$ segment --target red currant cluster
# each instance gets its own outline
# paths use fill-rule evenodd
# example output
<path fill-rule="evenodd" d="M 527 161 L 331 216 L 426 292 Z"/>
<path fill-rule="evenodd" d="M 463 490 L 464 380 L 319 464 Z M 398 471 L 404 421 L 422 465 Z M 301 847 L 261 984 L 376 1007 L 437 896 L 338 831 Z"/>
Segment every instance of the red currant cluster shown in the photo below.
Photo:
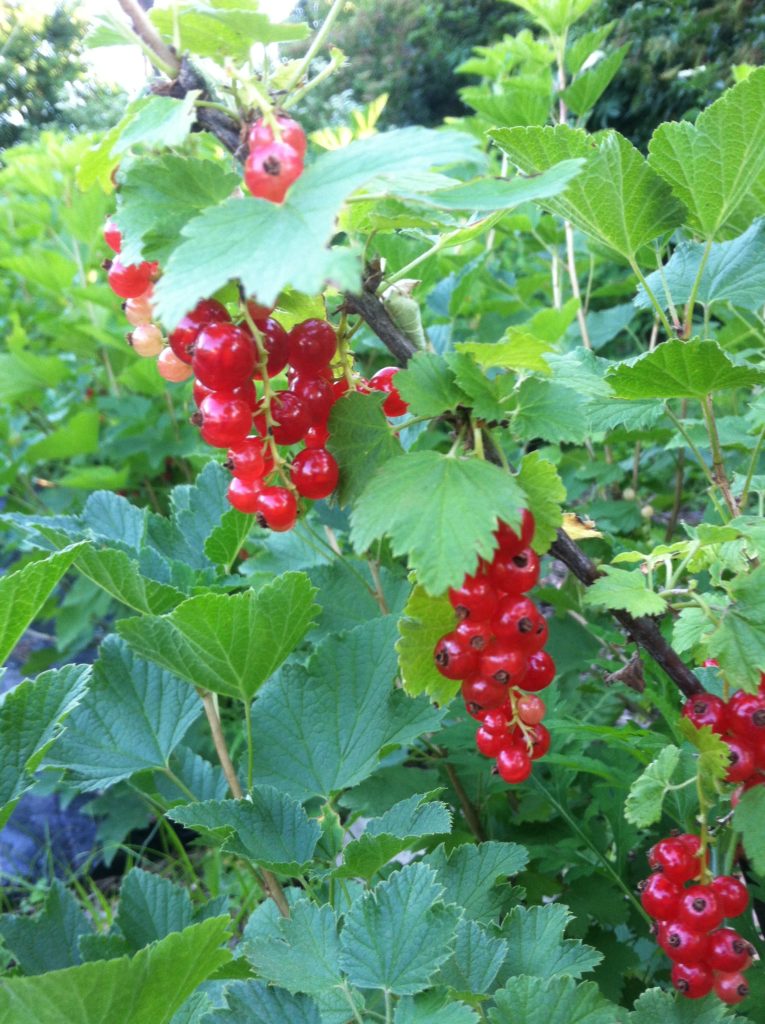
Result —
<path fill-rule="evenodd" d="M 282 203 L 288 190 L 302 173 L 307 146 L 305 134 L 299 123 L 283 115 L 271 115 L 268 121 L 261 118 L 251 126 L 248 137 L 249 147 L 244 174 L 245 184 L 253 196 L 275 203 Z"/>
<path fill-rule="evenodd" d="M 729 748 L 730 764 L 726 778 L 726 782 L 742 784 L 734 796 L 734 806 L 740 793 L 757 785 L 765 784 L 765 675 L 763 675 L 757 695 L 740 690 L 735 691 L 727 701 L 710 693 L 702 693 L 689 698 L 683 706 L 682 714 L 698 728 L 708 726 L 717 734 L 721 736 Z M 704 667 L 717 667 L 716 662 L 708 661 Z"/>
<path fill-rule="evenodd" d="M 684 834 L 660 840 L 649 852 L 648 859 L 653 872 L 641 886 L 641 902 L 647 913 L 658 922 L 658 944 L 673 962 L 671 976 L 674 987 L 688 998 L 700 998 L 713 991 L 724 1002 L 731 1005 L 741 1002 L 749 992 L 743 973 L 751 964 L 754 948 L 731 927 L 722 927 L 724 919 L 739 917 L 748 906 L 748 890 L 738 878 L 728 875 L 713 878 L 706 884 L 685 885 L 698 879 L 708 868 L 701 866 L 701 839 L 696 835 Z"/>
<path fill-rule="evenodd" d="M 438 641 L 433 654 L 437 669 L 447 678 L 462 681 L 462 694 L 469 714 L 481 722 L 475 738 L 479 752 L 496 760 L 498 774 L 508 783 L 521 783 L 530 776 L 533 761 L 543 756 L 550 747 L 550 734 L 542 723 L 546 704 L 535 694 L 550 684 L 555 676 L 555 664 L 544 648 L 548 634 L 547 622 L 533 601 L 524 595 L 536 585 L 539 575 L 539 559 L 530 546 L 535 526 L 532 514 L 524 509 L 519 535 L 503 522 L 495 534 L 498 546 L 491 564 L 482 560 L 477 574 L 465 577 L 461 587 L 449 590 L 449 599 L 457 614 L 457 627 Z"/>

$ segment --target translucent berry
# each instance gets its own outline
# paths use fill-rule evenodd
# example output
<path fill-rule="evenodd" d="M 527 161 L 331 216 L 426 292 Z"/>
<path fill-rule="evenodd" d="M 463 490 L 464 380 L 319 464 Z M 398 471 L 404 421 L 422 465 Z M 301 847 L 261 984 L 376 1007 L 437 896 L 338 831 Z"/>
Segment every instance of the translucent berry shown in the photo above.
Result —
<path fill-rule="evenodd" d="M 192 363 L 194 373 L 198 380 L 207 387 L 217 391 L 228 391 L 240 386 L 252 378 L 255 364 L 255 349 L 251 338 L 233 323 L 212 323 L 204 326 L 196 338 Z"/>
<path fill-rule="evenodd" d="M 120 258 L 116 257 L 111 263 L 107 277 L 108 283 L 114 293 L 124 299 L 138 298 L 151 286 L 153 275 L 158 267 L 156 263 L 143 262 L 138 264 L 123 264 Z"/>
<path fill-rule="evenodd" d="M 235 397 L 240 398 L 246 401 L 253 411 L 257 404 L 257 396 L 253 382 L 248 380 L 242 385 L 227 392 Z M 192 391 L 193 399 L 198 408 L 202 401 L 208 395 L 217 393 L 215 390 L 207 387 L 195 379 Z"/>
<path fill-rule="evenodd" d="M 506 685 L 521 685 L 529 663 L 524 653 L 511 644 L 505 641 L 496 640 L 481 654 L 480 663 L 481 674 L 495 679 L 499 682 Z"/>
<path fill-rule="evenodd" d="M 536 725 L 542 722 L 546 712 L 546 707 L 543 700 L 535 695 L 525 695 L 520 698 L 516 704 L 518 716 L 523 723 L 529 725 Z"/>
<path fill-rule="evenodd" d="M 224 323 L 230 321 L 230 317 L 225 307 L 215 300 L 206 299 L 201 301 L 187 314 L 180 321 L 176 327 L 170 334 L 168 340 L 169 344 L 180 360 L 192 364 L 193 349 L 199 333 L 204 326 L 214 323 Z"/>
<path fill-rule="evenodd" d="M 507 594 L 521 594 L 525 593 L 534 587 L 538 581 L 540 568 L 538 557 L 530 547 L 511 557 L 500 554 L 493 562 L 490 571 L 491 579 L 497 589 Z"/>
<path fill-rule="evenodd" d="M 289 363 L 299 373 L 314 375 L 329 365 L 336 352 L 337 341 L 335 332 L 331 325 L 325 321 L 317 319 L 310 319 L 294 326 L 288 336 Z"/>
<path fill-rule="evenodd" d="M 518 533 L 501 520 L 495 535 L 500 552 L 504 555 L 511 557 L 530 545 L 534 535 L 535 523 L 532 513 L 527 509 L 523 509 L 521 515 L 521 524 Z"/>
<path fill-rule="evenodd" d="M 474 673 L 478 666 L 478 654 L 465 639 L 453 632 L 443 636 L 436 645 L 434 651 L 434 661 L 439 672 L 447 678 L 455 680 L 463 680 Z"/>
<path fill-rule="evenodd" d="M 754 772 L 756 768 L 755 752 L 750 742 L 735 735 L 726 735 L 724 739 L 729 749 L 729 757 L 730 765 L 724 780 L 728 782 L 742 782 L 747 780 Z"/>
<path fill-rule="evenodd" d="M 254 514 L 258 511 L 256 500 L 262 488 L 260 481 L 256 480 L 244 480 L 234 476 L 229 485 L 227 496 L 231 505 L 238 510 L 247 514 Z"/>
<path fill-rule="evenodd" d="M 510 745 L 502 748 L 497 756 L 497 769 L 500 776 L 504 781 L 510 784 L 519 784 L 530 777 L 532 769 L 532 762 L 528 753 L 522 746 Z"/>
<path fill-rule="evenodd" d="M 665 921 L 676 916 L 683 890 L 676 884 L 672 882 L 661 873 L 654 873 L 641 886 L 640 898 L 644 909 L 650 916 L 660 921 Z"/>
<path fill-rule="evenodd" d="M 458 623 L 454 631 L 463 640 L 474 650 L 479 653 L 487 649 L 493 639 L 493 635 L 488 624 L 484 622 L 470 619 L 466 619 Z"/>
<path fill-rule="evenodd" d="M 731 973 L 745 969 L 750 961 L 754 951 L 752 946 L 732 928 L 721 928 L 709 935 L 708 946 L 708 951 L 704 957 L 709 967 L 716 971 Z"/>
<path fill-rule="evenodd" d="M 676 883 L 682 885 L 696 878 L 699 874 L 700 864 L 698 859 L 680 838 L 668 838 L 662 840 L 653 846 L 649 852 L 648 859 L 650 867 L 654 870 L 661 870 L 667 878 Z"/>
<path fill-rule="evenodd" d="M 747 888 L 743 882 L 734 876 L 725 875 L 716 877 L 711 881 L 710 886 L 718 902 L 722 908 L 725 917 L 734 918 L 743 914 L 749 904 L 749 894 Z"/>
<path fill-rule="evenodd" d="M 124 312 L 129 323 L 133 326 L 138 326 L 151 323 L 153 318 L 153 309 L 151 301 L 152 289 L 150 288 L 140 296 L 126 300 L 124 307 Z"/>
<path fill-rule="evenodd" d="M 314 500 L 326 498 L 334 491 L 338 483 L 339 471 L 337 463 L 331 454 L 324 449 L 315 449 L 307 448 L 298 454 L 293 461 L 290 472 L 292 481 L 299 493 L 304 497 Z"/>
<path fill-rule="evenodd" d="M 548 629 L 546 620 L 532 600 L 526 597 L 517 597 L 511 595 L 501 599 L 492 621 L 493 631 L 498 637 L 513 643 L 526 652 L 531 653 L 542 649 L 548 637 Z"/>
<path fill-rule="evenodd" d="M 466 576 L 460 588 L 453 588 L 449 590 L 449 599 L 459 618 L 463 619 L 467 618 L 483 620 L 488 620 L 494 613 L 498 604 L 498 595 L 493 585 L 485 575 L 479 574 L 472 576 Z"/>
<path fill-rule="evenodd" d="M 165 347 L 160 353 L 157 360 L 157 368 L 160 375 L 169 382 L 179 383 L 188 380 L 193 374 L 192 368 L 177 358 L 174 352 L 169 347 Z"/>
<path fill-rule="evenodd" d="M 476 731 L 476 744 L 477 748 L 482 755 L 487 757 L 496 758 L 503 747 L 505 739 L 502 734 L 490 731 L 484 725 Z"/>
<path fill-rule="evenodd" d="M 274 423 L 272 431 L 274 438 L 279 445 L 291 445 L 301 440 L 310 426 L 310 416 L 305 406 L 297 396 L 287 391 L 281 391 L 274 394 L 271 406 L 271 413 Z"/>
<path fill-rule="evenodd" d="M 675 963 L 672 969 L 671 978 L 673 986 L 687 998 L 694 999 L 702 998 L 711 992 L 714 984 L 714 976 L 712 971 L 702 963 L 688 964 Z"/>
<path fill-rule="evenodd" d="M 728 703 L 727 712 L 728 729 L 738 736 L 750 741 L 758 742 L 765 737 L 765 694 L 750 694 L 740 690 L 732 695 Z"/>
<path fill-rule="evenodd" d="M 287 192 L 303 171 L 303 160 L 295 149 L 283 142 L 274 141 L 250 151 L 245 163 L 244 178 L 246 186 L 253 196 L 278 204 L 283 202 Z"/>
<path fill-rule="evenodd" d="M 205 442 L 213 447 L 228 448 L 242 443 L 249 435 L 252 424 L 252 411 L 246 401 L 225 392 L 216 392 L 204 398 L 199 407 L 199 414 L 201 418 L 200 433 Z"/>
<path fill-rule="evenodd" d="M 717 997 L 724 1003 L 728 1005 L 736 1005 L 745 999 L 749 993 L 749 988 L 745 978 L 740 972 L 729 974 L 720 974 L 716 976 L 714 983 L 714 991 Z"/>
<path fill-rule="evenodd" d="M 325 426 L 319 425 L 314 425 L 307 430 L 304 438 L 305 448 L 324 448 L 330 436 L 329 432 Z"/>
<path fill-rule="evenodd" d="M 254 319 L 255 326 L 260 335 L 261 342 L 267 354 L 266 365 L 267 377 L 272 378 L 279 374 L 287 364 L 289 346 L 287 333 L 279 322 L 270 317 Z M 256 363 L 253 375 L 256 379 L 262 379 L 261 367 Z M 252 336 L 250 326 L 244 322 L 241 327 L 250 337 Z"/>
<path fill-rule="evenodd" d="M 128 337 L 130 345 L 137 354 L 143 358 L 158 356 L 164 347 L 164 341 L 161 331 L 156 325 L 150 323 L 137 326 Z"/>
<path fill-rule="evenodd" d="M 103 236 L 106 243 L 113 252 L 120 253 L 122 244 L 122 238 L 120 230 L 115 221 L 110 218 L 105 222 L 103 230 Z"/>
<path fill-rule="evenodd" d="M 271 487 L 264 487 L 259 491 L 255 503 L 255 511 L 258 524 L 275 532 L 286 532 L 294 527 L 297 517 L 297 505 L 295 497 L 290 491 L 282 487 L 275 486 Z"/>
<path fill-rule="evenodd" d="M 677 910 L 677 920 L 683 922 L 696 931 L 709 932 L 721 924 L 725 916 L 712 887 L 704 885 L 696 885 L 685 890 L 681 895 Z"/>
<path fill-rule="evenodd" d="M 252 482 L 262 479 L 273 467 L 273 461 L 261 438 L 248 436 L 237 445 L 228 450 L 228 465 L 235 476 L 244 481 Z"/>
<path fill-rule="evenodd" d="M 476 712 L 502 708 L 507 699 L 507 688 L 495 680 L 486 678 L 477 674 L 465 679 L 461 688 L 462 696 L 469 712 L 475 716 Z"/>
<path fill-rule="evenodd" d="M 289 390 L 300 398 L 310 415 L 312 426 L 325 424 L 335 400 L 335 394 L 331 383 L 324 378 L 297 374 L 290 382 Z"/>
<path fill-rule="evenodd" d="M 679 921 L 669 921 L 661 927 L 659 938 L 659 944 L 669 958 L 676 962 L 690 964 L 705 960 L 708 947 L 708 938 L 706 933 L 695 931 Z"/>
<path fill-rule="evenodd" d="M 399 367 L 385 367 L 377 372 L 369 381 L 369 387 L 373 390 L 382 391 L 388 395 L 382 405 L 383 412 L 388 417 L 393 418 L 404 415 L 408 409 L 408 405 L 401 397 L 397 389 L 393 383 L 393 379 L 399 371 Z"/>
<path fill-rule="evenodd" d="M 537 692 L 547 687 L 554 680 L 556 669 L 555 664 L 551 656 L 545 651 L 539 651 L 531 654 L 528 658 L 527 670 L 520 685 L 526 692 Z"/>
<path fill-rule="evenodd" d="M 726 706 L 724 701 L 714 695 L 707 693 L 701 693 L 688 699 L 683 706 L 682 714 L 692 722 L 697 729 L 708 725 L 716 734 L 722 734 L 726 728 Z"/>
<path fill-rule="evenodd" d="M 531 748 L 530 755 L 533 761 L 542 757 L 549 751 L 551 743 L 551 736 L 548 729 L 542 723 L 538 723 L 529 730 L 528 735 L 531 741 Z"/>
<path fill-rule="evenodd" d="M 304 130 L 299 123 L 285 115 L 277 115 L 276 120 L 278 127 L 280 141 L 292 147 L 302 160 L 306 157 L 307 142 Z M 272 126 L 261 117 L 251 125 L 249 132 L 248 140 L 250 150 L 259 149 L 274 142 L 276 137 Z"/>

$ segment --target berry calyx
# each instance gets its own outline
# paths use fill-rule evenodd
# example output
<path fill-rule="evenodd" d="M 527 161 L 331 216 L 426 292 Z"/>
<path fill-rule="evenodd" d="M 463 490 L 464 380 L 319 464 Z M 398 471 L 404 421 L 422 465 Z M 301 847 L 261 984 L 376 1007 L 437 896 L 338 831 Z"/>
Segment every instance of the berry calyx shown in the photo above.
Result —
<path fill-rule="evenodd" d="M 708 932 L 719 926 L 724 918 L 724 913 L 718 902 L 713 890 L 710 886 L 698 885 L 689 888 L 682 893 L 678 904 L 676 918 L 698 932 Z"/>
<path fill-rule="evenodd" d="M 297 517 L 297 504 L 294 495 L 285 488 L 276 486 L 262 488 L 259 492 L 254 503 L 256 517 L 259 525 L 275 532 L 286 532 L 294 527 Z"/>
<path fill-rule="evenodd" d="M 726 727 L 726 705 L 723 700 L 709 693 L 702 693 L 688 699 L 683 706 L 682 715 L 690 720 L 697 729 L 708 725 L 716 734 L 724 734 Z"/>
<path fill-rule="evenodd" d="M 498 637 L 513 643 L 529 653 L 540 650 L 544 647 L 548 636 L 548 629 L 546 620 L 532 600 L 526 597 L 509 596 L 502 599 L 492 620 L 493 631 Z"/>
<path fill-rule="evenodd" d="M 442 636 L 434 648 L 434 661 L 439 672 L 446 678 L 456 680 L 465 679 L 474 673 L 478 667 L 478 652 L 473 649 L 467 640 L 453 632 Z"/>
<path fill-rule="evenodd" d="M 740 737 L 750 741 L 758 742 L 765 738 L 765 694 L 750 694 L 739 690 L 732 695 L 727 705 L 728 729 Z"/>
<path fill-rule="evenodd" d="M 726 782 L 744 782 L 754 773 L 756 766 L 755 751 L 750 743 L 736 735 L 728 735 L 724 737 L 728 749 L 730 764 L 725 778 Z"/>
<path fill-rule="evenodd" d="M 660 927 L 659 944 L 669 958 L 676 962 L 686 964 L 697 963 L 705 959 L 709 943 L 706 933 L 698 932 L 679 921 L 669 921 Z"/>
<path fill-rule="evenodd" d="M 709 935 L 708 944 L 708 950 L 704 958 L 709 967 L 716 971 L 731 973 L 741 971 L 747 967 L 753 954 L 753 949 L 749 943 L 732 928 L 721 928 Z"/>
<path fill-rule="evenodd" d="M 512 556 L 499 555 L 492 564 L 490 571 L 490 578 L 496 587 L 507 594 L 520 595 L 533 588 L 538 582 L 540 569 L 539 558 L 533 550 L 527 547 L 517 554 Z"/>
<path fill-rule="evenodd" d="M 464 680 L 460 690 L 468 711 L 473 717 L 477 717 L 480 712 L 502 708 L 507 699 L 507 688 L 495 680 L 486 678 L 477 674 Z"/>
<path fill-rule="evenodd" d="M 528 662 L 524 654 L 514 646 L 504 641 L 496 640 L 481 654 L 480 663 L 481 673 L 505 685 L 516 685 L 520 684 L 527 670 Z"/>
<path fill-rule="evenodd" d="M 275 141 L 251 150 L 245 162 L 244 177 L 245 183 L 252 196 L 280 205 L 284 201 L 287 191 L 303 172 L 303 160 L 297 151 L 287 143 Z"/>
<path fill-rule="evenodd" d="M 297 455 L 293 461 L 290 471 L 292 481 L 300 495 L 309 499 L 318 500 L 328 497 L 336 488 L 339 477 L 339 469 L 337 463 L 331 454 L 321 447 L 312 449 L 305 449 Z"/>

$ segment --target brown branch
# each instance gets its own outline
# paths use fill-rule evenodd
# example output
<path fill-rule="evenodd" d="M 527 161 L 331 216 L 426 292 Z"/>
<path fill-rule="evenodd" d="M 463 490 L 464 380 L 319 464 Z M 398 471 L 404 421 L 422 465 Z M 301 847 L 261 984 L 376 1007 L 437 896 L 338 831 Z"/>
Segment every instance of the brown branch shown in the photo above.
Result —
<path fill-rule="evenodd" d="M 119 5 L 131 21 L 133 31 L 142 41 L 159 59 L 166 66 L 173 71 L 177 72 L 180 67 L 179 58 L 172 48 L 166 45 L 137 0 L 118 0 Z"/>
<path fill-rule="evenodd" d="M 483 842 L 486 838 L 479 816 L 460 780 L 455 769 L 448 761 L 445 766 L 447 774 L 457 796 L 466 820 L 473 834 L 478 842 Z"/>

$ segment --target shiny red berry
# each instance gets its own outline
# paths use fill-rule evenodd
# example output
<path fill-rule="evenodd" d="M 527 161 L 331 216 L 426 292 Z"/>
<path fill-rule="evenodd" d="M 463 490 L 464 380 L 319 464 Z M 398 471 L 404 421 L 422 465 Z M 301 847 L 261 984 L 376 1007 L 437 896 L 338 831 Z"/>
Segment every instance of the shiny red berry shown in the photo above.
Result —
<path fill-rule="evenodd" d="M 103 230 L 103 234 L 104 240 L 111 250 L 117 253 L 121 252 L 122 240 L 121 232 L 115 221 L 110 218 L 106 221 Z"/>
<path fill-rule="evenodd" d="M 231 323 L 215 323 L 205 325 L 199 333 L 195 342 L 192 364 L 195 375 L 199 381 L 207 387 L 218 391 L 230 390 L 243 385 L 252 378 L 255 362 L 255 349 L 251 338 L 238 327 Z"/>
<path fill-rule="evenodd" d="M 533 761 L 542 757 L 549 751 L 551 743 L 551 736 L 548 729 L 542 723 L 538 723 L 529 730 L 528 736 L 531 741 L 531 746 L 530 755 Z"/>
<path fill-rule="evenodd" d="M 260 335 L 260 342 L 267 353 L 266 372 L 268 377 L 272 378 L 279 374 L 287 364 L 288 350 L 288 335 L 280 323 L 271 317 L 253 321 Z M 256 348 L 256 363 L 253 375 L 254 379 L 263 379 Z M 252 333 L 248 324 L 245 322 L 239 326 L 252 338 Z"/>
<path fill-rule="evenodd" d="M 532 513 L 527 509 L 523 509 L 521 515 L 521 522 L 518 533 L 504 521 L 500 521 L 498 528 L 494 535 L 501 553 L 509 557 L 519 553 L 531 544 L 535 529 L 535 522 Z"/>
<path fill-rule="evenodd" d="M 215 300 L 201 300 L 193 310 L 184 316 L 168 337 L 168 343 L 179 359 L 188 364 L 192 363 L 194 345 L 201 330 L 205 325 L 215 323 L 224 323 L 230 321 L 230 317 L 224 306 Z"/>
<path fill-rule="evenodd" d="M 463 640 L 474 650 L 479 653 L 487 649 L 493 638 L 493 635 L 487 623 L 470 619 L 466 619 L 458 623 L 454 631 Z"/>
<path fill-rule="evenodd" d="M 305 158 L 307 147 L 307 142 L 304 130 L 299 123 L 285 115 L 277 115 L 276 120 L 278 127 L 280 141 L 292 147 L 297 153 L 301 160 Z M 260 117 L 250 128 L 248 138 L 250 150 L 259 149 L 274 142 L 276 137 L 273 126 Z"/>
<path fill-rule="evenodd" d="M 660 921 L 665 921 L 675 917 L 683 891 L 679 886 L 672 882 L 661 873 L 654 873 L 641 886 L 640 898 L 644 909 L 650 916 Z"/>
<path fill-rule="evenodd" d="M 725 916 L 712 887 L 705 885 L 696 885 L 684 890 L 681 895 L 677 910 L 676 918 L 696 931 L 709 932 L 721 924 Z"/>
<path fill-rule="evenodd" d="M 448 679 L 457 680 L 463 680 L 474 673 L 478 666 L 478 654 L 465 639 L 453 632 L 443 636 L 436 645 L 434 651 L 434 661 L 439 672 Z"/>
<path fill-rule="evenodd" d="M 708 944 L 708 950 L 704 958 L 709 967 L 716 971 L 731 973 L 745 969 L 749 963 L 754 951 L 752 946 L 732 928 L 721 928 L 709 935 Z"/>
<path fill-rule="evenodd" d="M 513 556 L 506 556 L 501 553 L 492 563 L 490 571 L 490 577 L 496 588 L 506 594 L 520 595 L 532 589 L 538 581 L 540 569 L 539 558 L 531 548 L 527 548 Z"/>
<path fill-rule="evenodd" d="M 297 396 L 287 391 L 280 391 L 273 396 L 271 407 L 271 413 L 274 423 L 272 434 L 277 443 L 281 445 L 292 445 L 301 440 L 310 426 L 310 417 L 307 409 Z"/>
<path fill-rule="evenodd" d="M 385 392 L 388 396 L 382 404 L 383 411 L 387 417 L 393 418 L 404 415 L 408 409 L 408 405 L 401 397 L 397 389 L 393 383 L 393 379 L 401 368 L 388 366 L 378 371 L 368 382 L 370 389 Z"/>
<path fill-rule="evenodd" d="M 297 374 L 290 382 L 289 390 L 300 398 L 310 415 L 312 426 L 325 424 L 327 420 L 335 399 L 334 391 L 331 383 L 324 378 Z"/>
<path fill-rule="evenodd" d="M 252 481 L 261 480 L 273 467 L 273 461 L 270 453 L 260 437 L 246 437 L 243 441 L 228 451 L 228 465 L 235 476 L 245 481 Z"/>
<path fill-rule="evenodd" d="M 304 441 L 306 448 L 324 448 L 330 437 L 329 432 L 325 426 L 321 425 L 316 425 L 309 428 L 305 433 Z"/>
<path fill-rule="evenodd" d="M 495 709 L 491 709 L 486 712 L 482 720 L 483 727 L 490 732 L 503 735 L 507 732 L 508 726 L 508 715 L 507 710 L 503 707 Z"/>
<path fill-rule="evenodd" d="M 318 500 L 328 497 L 336 488 L 339 476 L 339 471 L 337 463 L 331 454 L 324 449 L 312 449 L 308 448 L 299 453 L 293 461 L 290 472 L 292 481 L 301 496 L 314 500 Z"/>
<path fill-rule="evenodd" d="M 262 488 L 262 483 L 258 480 L 245 480 L 238 477 L 233 477 L 229 485 L 227 496 L 230 504 L 239 511 L 248 514 L 255 514 L 257 510 L 256 500 Z"/>
<path fill-rule="evenodd" d="M 519 784 L 530 777 L 532 769 L 532 761 L 527 751 L 522 746 L 514 745 L 503 746 L 497 756 L 497 769 L 500 776 L 504 781 L 510 784 Z"/>
<path fill-rule="evenodd" d="M 273 311 L 274 306 L 266 306 L 258 303 L 256 299 L 251 299 L 247 301 L 247 310 L 250 318 L 256 322 L 270 318 Z"/>
<path fill-rule="evenodd" d="M 724 780 L 728 782 L 744 782 L 756 771 L 756 761 L 754 749 L 750 742 L 735 735 L 727 735 L 723 738 L 729 749 L 729 757 L 730 765 Z"/>
<path fill-rule="evenodd" d="M 225 392 L 216 392 L 202 399 L 199 409 L 201 420 L 200 433 L 205 442 L 214 447 L 227 448 L 242 443 L 250 432 L 252 423 L 252 410 L 246 402 Z"/>
<path fill-rule="evenodd" d="M 556 669 L 555 664 L 551 656 L 545 651 L 538 651 L 531 654 L 528 659 L 528 666 L 520 686 L 527 692 L 537 692 L 547 687 L 554 680 Z"/>
<path fill-rule="evenodd" d="M 477 730 L 476 735 L 476 747 L 482 755 L 487 757 L 496 758 L 499 753 L 502 749 L 505 742 L 505 738 L 501 733 L 493 732 L 488 729 L 484 725 Z"/>
<path fill-rule="evenodd" d="M 740 972 L 719 974 L 715 977 L 714 986 L 715 995 L 724 1003 L 728 1005 L 736 1005 L 745 999 L 749 993 L 749 988 L 745 978 Z"/>
<path fill-rule="evenodd" d="M 227 392 L 227 393 L 243 400 L 248 404 L 253 412 L 257 404 L 257 397 L 254 385 L 249 379 L 246 383 Z M 217 393 L 215 390 L 207 387 L 195 379 L 192 393 L 194 402 L 199 407 L 203 399 L 209 395 Z"/>
<path fill-rule="evenodd" d="M 743 914 L 749 904 L 749 895 L 746 885 L 733 875 L 716 876 L 709 885 L 722 909 L 725 917 L 734 918 Z"/>
<path fill-rule="evenodd" d="M 274 141 L 250 151 L 245 163 L 244 178 L 247 188 L 254 197 L 278 204 L 283 202 L 287 192 L 303 171 L 303 161 L 298 152 L 291 146 L 283 142 Z"/>
<path fill-rule="evenodd" d="M 714 984 L 714 976 L 712 971 L 702 963 L 688 964 L 675 963 L 671 972 L 671 981 L 676 990 L 689 999 L 696 999 L 704 997 L 711 992 Z"/>
<path fill-rule="evenodd" d="M 505 685 L 521 685 L 528 666 L 527 658 L 518 648 L 505 641 L 496 640 L 481 654 L 480 663 L 480 670 L 483 675 L 493 678 Z"/>
<path fill-rule="evenodd" d="M 449 589 L 449 599 L 459 618 L 464 619 L 468 618 L 482 620 L 488 620 L 494 613 L 498 604 L 498 597 L 496 589 L 486 576 L 482 574 L 477 574 L 473 576 L 466 576 L 460 587 Z"/>
<path fill-rule="evenodd" d="M 289 363 L 299 373 L 315 375 L 328 366 L 335 354 L 337 343 L 335 331 L 328 322 L 318 319 L 309 319 L 294 326 L 288 336 Z"/>
<path fill-rule="evenodd" d="M 682 714 L 692 722 L 697 729 L 708 725 L 716 734 L 722 734 L 726 728 L 726 704 L 720 698 L 708 693 L 701 693 L 688 699 L 683 706 Z"/>
<path fill-rule="evenodd" d="M 659 935 L 659 944 L 669 958 L 676 962 L 690 964 L 699 962 L 705 959 L 708 946 L 708 938 L 706 933 L 698 932 L 677 921 L 668 921 L 661 927 Z"/>
<path fill-rule="evenodd" d="M 750 694 L 740 690 L 732 695 L 728 703 L 728 730 L 747 740 L 758 742 L 765 737 L 765 694 Z"/>
<path fill-rule="evenodd" d="M 547 622 L 533 601 L 529 598 L 510 595 L 501 599 L 492 620 L 492 628 L 497 637 L 509 641 L 528 653 L 541 650 L 544 646 L 548 637 Z"/>
<path fill-rule="evenodd" d="M 652 847 L 648 854 L 648 860 L 650 867 L 654 870 L 661 870 L 667 878 L 676 883 L 682 885 L 696 878 L 699 874 L 700 866 L 698 858 L 691 852 L 686 844 L 679 837 L 663 839 Z"/>
<path fill-rule="evenodd" d="M 489 679 L 477 674 L 465 679 L 461 688 L 461 693 L 469 712 L 475 717 L 477 712 L 499 709 L 503 707 L 507 699 L 507 687 L 493 679 Z"/>
<path fill-rule="evenodd" d="M 541 723 L 546 713 L 546 707 L 544 701 L 540 698 L 533 694 L 523 696 L 517 701 L 516 705 L 518 716 L 521 722 L 527 725 L 537 725 Z"/>
<path fill-rule="evenodd" d="M 138 298 L 148 289 L 152 282 L 152 278 L 157 268 L 157 263 L 144 262 L 137 264 L 124 264 L 118 256 L 112 262 L 107 274 L 108 283 L 114 293 L 124 299 Z"/>
<path fill-rule="evenodd" d="M 275 532 L 286 532 L 294 527 L 297 517 L 297 504 L 294 495 L 285 488 L 277 486 L 267 486 L 260 490 L 255 501 L 255 513 L 259 525 Z"/>

